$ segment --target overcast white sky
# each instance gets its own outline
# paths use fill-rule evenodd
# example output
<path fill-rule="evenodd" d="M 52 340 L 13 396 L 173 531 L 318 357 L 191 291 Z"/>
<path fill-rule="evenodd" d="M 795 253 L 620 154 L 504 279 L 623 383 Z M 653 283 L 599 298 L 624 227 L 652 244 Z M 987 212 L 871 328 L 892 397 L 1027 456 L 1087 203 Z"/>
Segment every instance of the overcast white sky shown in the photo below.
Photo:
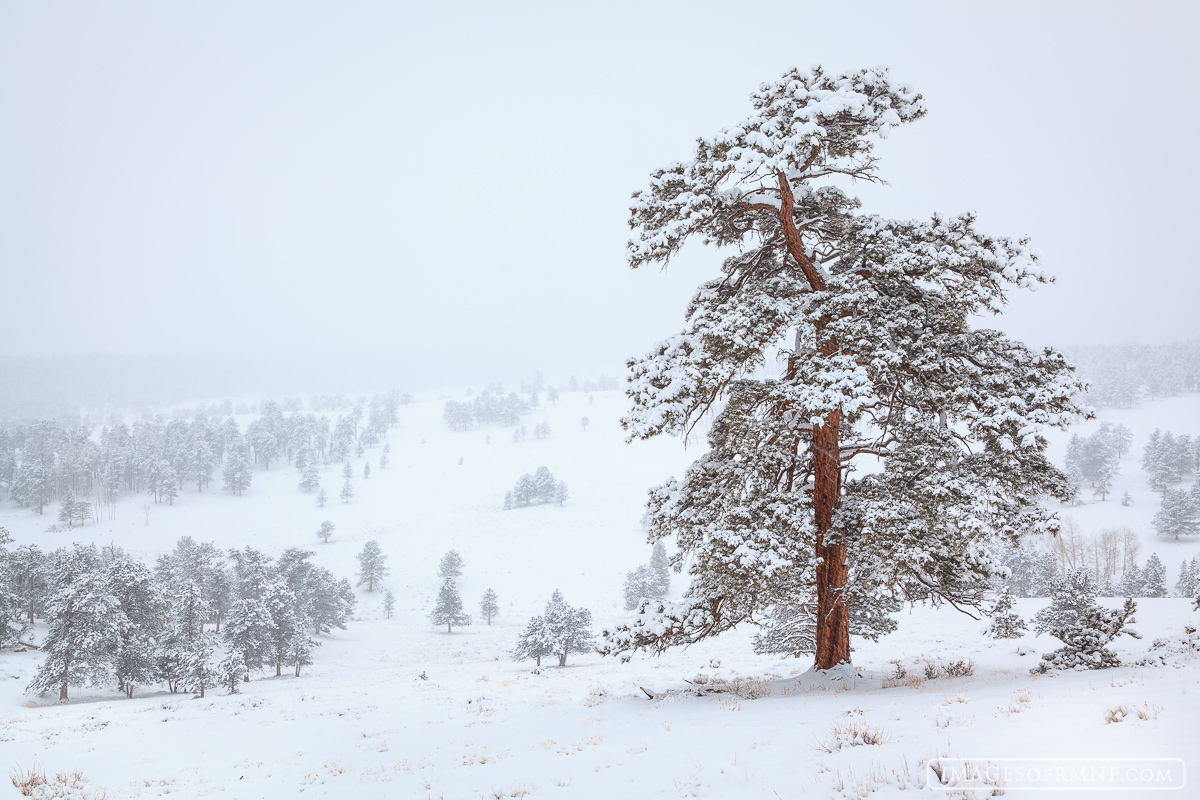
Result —
<path fill-rule="evenodd" d="M 1200 335 L 1196 242 L 1200 64 L 1198 4 L 754 3 L 459 3 L 28 3 L 3 1 L 0 13 L 0 355 L 120 353 L 385 354 L 421 367 L 449 363 L 495 375 L 611 371 L 678 327 L 693 287 L 715 271 L 719 256 L 696 247 L 666 273 L 628 270 L 623 258 L 628 199 L 655 166 L 690 155 L 691 142 L 745 116 L 750 91 L 793 65 L 847 69 L 883 64 L 926 96 L 929 116 L 896 132 L 881 151 L 888 188 L 863 187 L 868 209 L 903 217 L 975 209 L 989 233 L 1031 236 L 1058 285 L 1015 301 L 999 326 L 1034 343 L 1161 341 Z"/>

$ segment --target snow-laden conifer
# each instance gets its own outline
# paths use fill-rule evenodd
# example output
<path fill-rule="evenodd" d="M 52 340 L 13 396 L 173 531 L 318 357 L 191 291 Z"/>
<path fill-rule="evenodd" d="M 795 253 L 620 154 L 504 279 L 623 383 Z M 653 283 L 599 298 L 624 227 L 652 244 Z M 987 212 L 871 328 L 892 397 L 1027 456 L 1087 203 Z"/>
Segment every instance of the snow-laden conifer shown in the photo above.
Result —
<path fill-rule="evenodd" d="M 551 632 L 543 616 L 534 616 L 527 624 L 520 634 L 511 655 L 514 661 L 535 660 L 537 668 L 541 666 L 541 659 L 554 654 L 553 646 L 554 640 Z"/>
<path fill-rule="evenodd" d="M 339 498 L 345 503 L 349 503 L 351 499 L 353 499 L 355 493 L 350 479 L 346 478 L 339 494 Z"/>
<path fill-rule="evenodd" d="M 464 559 L 457 550 L 450 550 L 445 553 L 439 562 L 438 573 L 439 577 L 444 578 L 456 578 L 461 577 L 465 563 Z"/>
<path fill-rule="evenodd" d="M 301 472 L 301 479 L 298 487 L 305 492 L 313 492 L 320 488 L 319 458 L 311 448 L 304 447 L 296 457 L 302 461 Z"/>
<path fill-rule="evenodd" d="M 1056 529 L 1054 514 L 1039 499 L 1069 496 L 1067 478 L 1045 458 L 1047 428 L 1064 427 L 1082 411 L 1073 401 L 1083 387 L 1061 354 L 1032 350 L 994 330 L 970 328 L 972 318 L 1002 310 L 1008 289 L 1046 283 L 1027 242 L 991 236 L 977 230 L 972 215 L 903 222 L 858 213 L 858 202 L 838 188 L 847 179 L 878 180 L 874 143 L 899 126 L 925 114 L 921 98 L 877 68 L 838 75 L 792 70 L 752 95 L 753 111 L 741 122 L 698 141 L 693 156 L 653 172 L 648 189 L 633 195 L 629 265 L 665 264 L 690 239 L 729 248 L 722 275 L 701 285 L 689 307 L 684 330 L 629 364 L 632 411 L 622 422 L 631 439 L 688 433 L 709 410 L 716 410 L 708 435 L 709 450 L 682 477 L 653 490 L 649 503 L 651 541 L 673 536 L 693 579 L 683 599 L 609 633 L 606 653 L 691 643 L 756 618 L 774 606 L 816 603 L 816 666 L 823 669 L 849 661 L 850 604 L 885 602 L 871 611 L 876 619 L 896 595 L 943 598 L 961 606 L 977 606 L 994 573 L 989 544 Z M 781 349 L 788 358 L 782 376 L 764 377 L 762 372 Z M 882 463 L 883 471 L 851 472 L 859 457 Z"/>
<path fill-rule="evenodd" d="M 1183 536 L 1192 536 L 1200 534 L 1200 508 L 1190 492 L 1179 489 L 1165 487 L 1162 491 L 1162 508 L 1153 517 L 1152 524 L 1159 536 L 1176 540 Z"/>
<path fill-rule="evenodd" d="M 470 615 L 464 612 L 461 597 L 453 577 L 445 577 L 442 582 L 434 607 L 429 617 L 431 622 L 436 625 L 445 625 L 448 633 L 452 633 L 452 627 L 457 626 L 461 627 L 471 625 L 472 620 Z"/>
<path fill-rule="evenodd" d="M 1039 634 L 1050 632 L 1055 629 L 1070 625 L 1088 609 L 1094 606 L 1098 589 L 1087 568 L 1079 567 L 1064 575 L 1056 575 L 1051 587 L 1051 604 L 1034 615 L 1034 631 Z"/>
<path fill-rule="evenodd" d="M 50 580 L 55 589 L 46 602 L 46 614 L 50 627 L 40 650 L 46 658 L 25 691 L 40 694 L 58 690 L 60 702 L 69 700 L 69 685 L 106 685 L 112 678 L 111 657 L 121 634 L 121 618 L 120 601 L 113 593 L 99 553 L 94 546 L 75 545 L 71 550 L 60 550 L 54 554 L 49 570 Z"/>
<path fill-rule="evenodd" d="M 1042 656 L 1042 662 L 1031 671 L 1037 673 L 1068 669 L 1079 670 L 1103 669 L 1121 666 L 1116 654 L 1106 647 L 1117 635 L 1125 634 L 1137 638 L 1142 638 L 1134 631 L 1124 627 L 1133 622 L 1136 605 L 1131 598 L 1126 600 L 1122 610 L 1111 610 L 1092 605 L 1084 609 L 1078 617 L 1055 626 L 1050 633 L 1064 643 L 1063 647 Z"/>
<path fill-rule="evenodd" d="M 230 451 L 225 466 L 222 471 L 225 490 L 232 491 L 239 496 L 251 485 L 252 477 L 249 461 L 246 456 L 244 447 L 238 442 Z"/>
<path fill-rule="evenodd" d="M 0 527 L 0 649 L 14 644 L 26 633 L 31 623 L 27 623 L 23 611 L 22 597 L 12 587 L 20 587 L 22 577 L 15 554 L 9 551 L 6 546 L 12 542 L 11 536 L 5 528 Z"/>
<path fill-rule="evenodd" d="M 1147 558 L 1143 572 L 1143 593 L 1139 596 L 1150 598 L 1159 598 L 1168 596 L 1166 584 L 1166 569 L 1157 553 L 1153 553 Z"/>
<path fill-rule="evenodd" d="M 500 610 L 497 593 L 489 587 L 484 593 L 480 601 L 480 613 L 486 620 L 487 625 L 490 626 L 492 617 L 499 615 Z"/>
<path fill-rule="evenodd" d="M 988 631 L 988 635 L 997 639 L 1004 639 L 1021 638 L 1027 632 L 1027 625 L 1023 619 L 1012 610 L 1012 596 L 1006 587 L 1001 592 L 995 604 L 989 612 L 990 620 Z"/>
<path fill-rule="evenodd" d="M 357 558 L 359 564 L 358 581 L 358 586 L 367 585 L 367 592 L 373 592 L 378 584 L 391 572 L 386 565 L 387 558 L 378 542 L 373 539 L 365 543 Z"/>
<path fill-rule="evenodd" d="M 272 653 L 273 623 L 270 612 L 265 601 L 259 597 L 248 596 L 236 602 L 230 610 L 223 633 L 223 641 L 228 652 L 235 655 L 241 667 L 243 681 L 249 682 L 250 673 L 261 669 L 270 661 Z"/>
<path fill-rule="evenodd" d="M 324 520 L 319 527 L 316 534 L 322 543 L 328 543 L 336 527 L 330 520 Z"/>
<path fill-rule="evenodd" d="M 386 618 L 391 619 L 395 608 L 395 596 L 389 589 L 385 594 L 383 604 L 383 610 Z"/>
<path fill-rule="evenodd" d="M 594 635 L 592 631 L 592 616 L 590 611 L 584 608 L 575 608 L 567 604 L 561 592 L 556 589 L 547 605 L 542 618 L 548 631 L 551 652 L 558 657 L 560 667 L 565 666 L 569 655 L 595 651 Z"/>

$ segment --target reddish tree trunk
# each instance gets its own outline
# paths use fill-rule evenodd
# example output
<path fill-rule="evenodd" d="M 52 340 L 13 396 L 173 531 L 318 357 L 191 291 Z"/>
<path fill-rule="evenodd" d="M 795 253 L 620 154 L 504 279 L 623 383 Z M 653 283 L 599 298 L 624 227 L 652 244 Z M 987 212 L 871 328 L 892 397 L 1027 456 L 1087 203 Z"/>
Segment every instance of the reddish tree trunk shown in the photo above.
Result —
<path fill-rule="evenodd" d="M 840 494 L 839 432 L 840 412 L 835 412 L 813 431 L 814 475 L 813 503 L 817 530 L 815 552 L 820 561 L 816 569 L 817 596 L 816 643 L 815 668 L 828 669 L 850 661 L 849 634 L 849 611 L 845 596 L 848 572 L 844 545 L 829 544 L 833 516 Z"/>

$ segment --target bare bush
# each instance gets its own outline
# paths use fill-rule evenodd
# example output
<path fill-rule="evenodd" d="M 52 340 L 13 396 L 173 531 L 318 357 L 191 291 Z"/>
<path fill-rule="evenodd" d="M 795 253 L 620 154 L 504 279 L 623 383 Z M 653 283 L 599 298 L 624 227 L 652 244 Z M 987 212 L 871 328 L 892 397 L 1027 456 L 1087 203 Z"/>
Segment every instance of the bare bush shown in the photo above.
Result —
<path fill-rule="evenodd" d="M 853 719 L 848 721 L 834 723 L 827 734 L 814 744 L 814 749 L 828 753 L 833 753 L 849 747 L 862 746 L 879 746 L 890 740 L 890 734 L 864 720 Z"/>

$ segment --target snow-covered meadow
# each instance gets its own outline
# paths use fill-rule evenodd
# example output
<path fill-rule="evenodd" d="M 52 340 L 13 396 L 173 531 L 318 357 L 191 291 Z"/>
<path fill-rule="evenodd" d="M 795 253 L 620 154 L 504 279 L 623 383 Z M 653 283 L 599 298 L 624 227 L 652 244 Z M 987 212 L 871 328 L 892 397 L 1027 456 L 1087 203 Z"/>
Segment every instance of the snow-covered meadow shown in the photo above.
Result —
<path fill-rule="evenodd" d="M 567 393 L 521 420 L 529 428 L 546 421 L 551 437 L 513 442 L 512 429 L 497 426 L 452 433 L 441 419 L 444 398 L 425 397 L 401 410 L 400 424 L 389 432 L 390 465 L 380 470 L 378 446 L 353 459 L 355 497 L 348 505 L 336 500 L 342 465 L 325 466 L 321 481 L 332 497 L 324 509 L 297 488 L 298 471 L 285 465 L 255 470 L 253 485 L 242 497 L 189 486 L 171 505 L 156 504 L 145 517 L 141 498 L 123 497 L 116 519 L 49 534 L 54 506 L 43 517 L 6 504 L 0 519 L 19 545 L 35 542 L 45 550 L 76 542 L 119 545 L 149 562 L 185 535 L 226 548 L 250 545 L 275 553 L 290 545 L 310 548 L 317 563 L 350 578 L 364 541 L 378 540 L 389 558 L 396 613 L 384 618 L 381 592 L 360 592 L 350 629 L 325 636 L 302 677 L 257 676 L 235 696 L 216 689 L 203 699 L 144 689 L 128 700 L 115 691 L 73 688 L 69 704 L 23 694 L 41 659 L 35 651 L 0 653 L 0 758 L 11 770 L 39 765 L 49 773 L 78 771 L 109 798 L 170 795 L 252 798 L 312 794 L 355 798 L 460 797 L 885 797 L 925 787 L 925 761 L 932 756 L 991 758 L 1044 756 L 1187 757 L 1200 750 L 1200 663 L 1184 644 L 1186 626 L 1200 623 L 1186 598 L 1142 599 L 1135 627 L 1143 639 L 1121 638 L 1113 645 L 1126 665 L 1114 670 L 1031 676 L 1039 654 L 1059 646 L 1049 635 L 1000 642 L 983 636 L 984 625 L 948 607 L 904 609 L 897 632 L 875 643 L 854 641 L 856 673 L 834 681 L 806 674 L 807 661 L 755 655 L 746 630 L 660 657 L 636 656 L 627 664 L 595 655 L 573 656 L 565 669 L 512 662 L 508 656 L 519 630 L 558 587 L 572 605 L 590 607 L 599 628 L 623 617 L 621 586 L 625 573 L 650 558 L 641 519 L 646 489 L 681 471 L 698 453 L 668 438 L 626 445 L 618 422 L 627 402 L 619 392 Z M 1193 394 L 1099 414 L 1131 428 L 1136 436 L 1108 502 L 1061 509 L 1086 531 L 1127 524 L 1142 537 L 1141 559 L 1157 551 L 1173 586 L 1181 560 L 1200 554 L 1200 541 L 1157 541 L 1149 522 L 1158 504 L 1136 461 L 1152 428 L 1200 434 L 1200 396 Z M 472 613 L 486 587 L 497 590 L 502 612 L 490 627 L 477 623 L 448 635 L 426 619 L 438 587 L 437 560 L 453 548 L 467 561 L 459 587 Z M 567 503 L 504 511 L 503 497 L 520 475 L 544 465 L 570 486 Z M 973 675 L 926 678 L 926 670 L 963 660 L 973 663 Z M 1172 640 L 1162 667 L 1138 666 L 1158 638 Z M 337 525 L 332 541 L 321 545 L 314 532 L 326 518 Z M 1047 600 L 1019 600 L 1016 610 L 1027 619 Z M 1059 437 L 1051 454 L 1061 464 L 1066 437 Z M 1114 499 L 1127 490 L 1135 502 L 1123 507 Z M 1191 786 L 1175 796 L 1200 796 Z"/>

